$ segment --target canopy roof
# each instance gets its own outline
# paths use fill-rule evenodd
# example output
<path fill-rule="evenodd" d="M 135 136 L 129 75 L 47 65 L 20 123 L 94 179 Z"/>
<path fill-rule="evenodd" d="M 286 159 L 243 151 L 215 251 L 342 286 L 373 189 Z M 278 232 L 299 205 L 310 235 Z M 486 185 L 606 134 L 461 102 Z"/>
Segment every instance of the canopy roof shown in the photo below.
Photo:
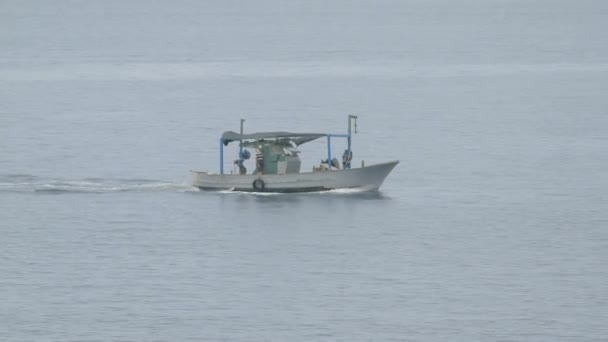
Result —
<path fill-rule="evenodd" d="M 328 135 L 324 133 L 303 133 L 281 132 L 263 132 L 247 134 L 242 135 L 238 133 L 231 131 L 227 131 L 222 134 L 222 138 L 224 142 L 224 145 L 228 145 L 230 143 L 236 141 L 245 140 L 252 140 L 257 141 L 265 139 L 276 139 L 287 140 L 291 141 L 298 146 L 307 142 L 317 139 Z"/>

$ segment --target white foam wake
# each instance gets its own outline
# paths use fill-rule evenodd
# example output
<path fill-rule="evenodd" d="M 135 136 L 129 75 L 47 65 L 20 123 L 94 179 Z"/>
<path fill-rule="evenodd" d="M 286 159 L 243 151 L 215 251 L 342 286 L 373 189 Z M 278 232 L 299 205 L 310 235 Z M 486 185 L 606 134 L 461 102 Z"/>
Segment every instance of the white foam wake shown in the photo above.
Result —
<path fill-rule="evenodd" d="M 7 175 L 0 175 L 0 192 L 54 192 L 59 193 L 66 192 L 79 193 L 137 192 L 183 192 L 198 191 L 198 189 L 189 184 L 185 183 L 163 180 L 139 179 L 86 178 L 82 179 L 47 178 L 24 174 L 9 174 Z"/>

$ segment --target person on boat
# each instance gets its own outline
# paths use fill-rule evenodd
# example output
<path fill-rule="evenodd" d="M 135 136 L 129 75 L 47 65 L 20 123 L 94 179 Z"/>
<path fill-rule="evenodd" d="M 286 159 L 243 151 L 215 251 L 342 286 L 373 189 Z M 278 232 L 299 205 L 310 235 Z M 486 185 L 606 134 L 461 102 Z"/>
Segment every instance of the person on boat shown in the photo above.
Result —
<path fill-rule="evenodd" d="M 342 157 L 342 159 L 343 169 L 347 169 L 351 167 L 352 155 L 352 150 L 350 150 L 346 149 L 343 154 Z"/>
<path fill-rule="evenodd" d="M 255 173 L 257 174 L 261 174 L 263 171 L 264 165 L 263 154 L 261 150 L 262 149 L 256 149 L 256 168 Z"/>
<path fill-rule="evenodd" d="M 241 175 L 245 175 L 247 173 L 247 169 L 244 165 L 243 160 L 235 160 L 234 162 L 238 167 L 240 176 Z"/>

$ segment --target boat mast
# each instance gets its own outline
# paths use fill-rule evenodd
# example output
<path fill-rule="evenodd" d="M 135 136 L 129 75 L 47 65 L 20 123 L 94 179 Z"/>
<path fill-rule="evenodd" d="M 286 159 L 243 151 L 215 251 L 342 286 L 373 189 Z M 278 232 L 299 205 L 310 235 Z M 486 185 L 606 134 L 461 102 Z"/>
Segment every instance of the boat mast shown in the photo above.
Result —
<path fill-rule="evenodd" d="M 346 156 L 352 156 L 351 148 L 352 132 L 352 121 L 354 120 L 355 133 L 357 133 L 357 116 L 353 115 L 348 115 L 348 130 L 347 134 L 327 134 L 327 159 L 328 167 L 331 171 L 332 160 L 331 153 L 331 137 L 336 137 L 347 138 L 348 144 L 347 150 L 345 150 L 345 154 L 343 155 L 343 159 Z M 350 159 L 345 166 L 345 168 L 350 168 Z"/>
<path fill-rule="evenodd" d="M 352 122 L 354 119 L 354 123 L 355 133 L 357 133 L 357 116 L 353 115 L 349 115 L 348 118 L 348 135 L 347 139 L 348 145 L 348 156 L 350 156 L 352 152 L 351 148 L 352 132 Z M 350 162 L 349 164 L 349 169 L 350 167 Z"/>
<path fill-rule="evenodd" d="M 245 119 L 241 119 L 240 126 L 240 137 L 239 142 L 240 140 L 239 149 L 239 158 L 240 164 L 238 165 L 242 165 L 243 159 L 242 160 L 243 144 L 243 131 L 244 123 Z M 223 175 L 224 173 L 224 155 L 223 151 L 224 147 L 224 139 L 220 137 L 220 174 Z"/>

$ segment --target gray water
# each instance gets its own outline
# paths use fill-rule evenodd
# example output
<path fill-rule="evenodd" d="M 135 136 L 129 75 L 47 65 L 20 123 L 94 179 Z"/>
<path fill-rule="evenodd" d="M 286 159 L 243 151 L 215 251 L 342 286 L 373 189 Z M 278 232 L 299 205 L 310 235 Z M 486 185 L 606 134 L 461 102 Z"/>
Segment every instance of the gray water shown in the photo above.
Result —
<path fill-rule="evenodd" d="M 606 341 L 608 328 L 608 7 L 606 1 L 267 1 L 257 2 L 217 1 L 1 1 L 0 6 L 0 333 L 1 341 L 263 341 Z M 338 192 L 284 195 L 199 192 L 189 185 L 189 169 L 218 171 L 217 139 L 223 130 L 238 130 L 239 118 L 246 118 L 246 131 L 280 130 L 344 132 L 347 114 L 359 114 L 359 131 L 353 142 L 355 164 L 401 160 L 379 192 Z M 305 170 L 325 156 L 323 140 L 303 146 Z M 236 151 L 227 150 L 227 170 Z M 344 145 L 334 144 L 334 154 L 340 155 Z"/>

